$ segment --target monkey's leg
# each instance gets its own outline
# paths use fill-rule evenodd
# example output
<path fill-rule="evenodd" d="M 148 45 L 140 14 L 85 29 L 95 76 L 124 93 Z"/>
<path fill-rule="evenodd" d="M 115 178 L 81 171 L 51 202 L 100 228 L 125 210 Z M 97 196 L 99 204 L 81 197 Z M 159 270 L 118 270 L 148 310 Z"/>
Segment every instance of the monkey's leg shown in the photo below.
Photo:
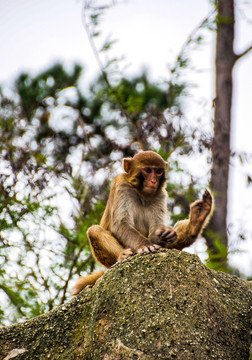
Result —
<path fill-rule="evenodd" d="M 190 207 L 190 211 L 189 220 L 184 220 L 180 221 L 175 224 L 174 229 L 177 234 L 177 240 L 173 243 L 167 243 L 166 248 L 175 248 L 180 250 L 185 247 L 189 246 L 195 241 L 209 221 L 213 211 L 213 198 L 211 194 L 208 190 L 205 190 L 202 200 L 195 201 Z"/>
<path fill-rule="evenodd" d="M 91 247 L 92 252 L 95 258 L 106 267 L 109 268 L 118 261 L 123 260 L 134 253 L 129 249 L 125 249 L 109 231 L 105 230 L 99 225 L 94 225 L 88 229 L 87 233 Z"/>
<path fill-rule="evenodd" d="M 130 249 L 126 249 L 121 246 L 117 240 L 110 232 L 105 230 L 99 225 L 96 225 L 89 228 L 87 232 L 92 252 L 95 258 L 100 262 L 106 267 L 108 268 L 118 261 L 122 260 L 133 254 L 133 253 Z M 80 277 L 74 286 L 72 290 L 72 295 L 76 295 L 84 288 L 89 285 L 94 285 L 97 280 L 106 272 L 102 270 L 96 273 L 89 274 L 85 277 Z"/>

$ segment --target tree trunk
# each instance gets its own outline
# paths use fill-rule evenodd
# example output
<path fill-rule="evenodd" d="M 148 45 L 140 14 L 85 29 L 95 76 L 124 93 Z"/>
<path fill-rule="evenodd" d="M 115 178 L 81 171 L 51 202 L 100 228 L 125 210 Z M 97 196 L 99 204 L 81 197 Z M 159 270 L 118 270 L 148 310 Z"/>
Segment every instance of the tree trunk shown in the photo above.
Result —
<path fill-rule="evenodd" d="M 230 154 L 230 137 L 231 119 L 232 97 L 232 89 L 233 85 L 232 78 L 232 71 L 235 61 L 235 56 L 233 48 L 234 36 L 234 4 L 233 0 L 217 0 L 218 11 L 217 18 L 217 31 L 216 58 L 215 62 L 216 66 L 216 91 L 215 108 L 214 131 L 214 137 L 212 149 L 212 156 L 213 164 L 211 172 L 211 180 L 210 184 L 215 196 L 216 208 L 210 226 L 211 236 L 207 236 L 207 243 L 209 250 L 209 259 L 219 263 L 219 269 L 227 268 L 227 248 L 228 244 L 227 231 L 227 213 L 228 191 L 229 164 Z"/>

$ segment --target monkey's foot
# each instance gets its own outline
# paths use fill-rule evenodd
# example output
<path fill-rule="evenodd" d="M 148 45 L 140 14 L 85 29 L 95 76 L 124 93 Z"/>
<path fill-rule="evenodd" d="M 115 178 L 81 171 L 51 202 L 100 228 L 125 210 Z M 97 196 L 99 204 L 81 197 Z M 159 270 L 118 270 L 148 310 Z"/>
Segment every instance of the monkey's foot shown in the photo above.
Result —
<path fill-rule="evenodd" d="M 162 247 L 156 244 L 150 244 L 152 245 L 145 246 L 137 250 L 137 254 L 146 254 L 157 251 L 158 250 Z"/>
<path fill-rule="evenodd" d="M 198 222 L 203 222 L 210 213 L 212 209 L 213 198 L 212 197 L 211 193 L 206 189 L 204 194 L 202 198 L 202 200 L 195 201 L 191 206 L 191 214 L 190 218 L 191 222 L 195 222 L 200 223 Z"/>
<path fill-rule="evenodd" d="M 123 250 L 119 257 L 118 258 L 117 262 L 118 260 L 118 262 L 124 260 L 133 255 L 134 255 L 133 251 L 129 248 L 128 248 L 124 250 Z"/>

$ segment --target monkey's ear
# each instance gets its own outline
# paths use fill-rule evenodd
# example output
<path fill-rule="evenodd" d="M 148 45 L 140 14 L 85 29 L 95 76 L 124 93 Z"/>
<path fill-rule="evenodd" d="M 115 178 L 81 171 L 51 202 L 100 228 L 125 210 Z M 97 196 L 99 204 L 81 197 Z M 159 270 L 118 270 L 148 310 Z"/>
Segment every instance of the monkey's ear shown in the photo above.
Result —
<path fill-rule="evenodd" d="M 124 171 L 127 173 L 131 170 L 133 163 L 133 159 L 131 158 L 124 158 L 123 161 L 123 163 L 122 163 Z"/>

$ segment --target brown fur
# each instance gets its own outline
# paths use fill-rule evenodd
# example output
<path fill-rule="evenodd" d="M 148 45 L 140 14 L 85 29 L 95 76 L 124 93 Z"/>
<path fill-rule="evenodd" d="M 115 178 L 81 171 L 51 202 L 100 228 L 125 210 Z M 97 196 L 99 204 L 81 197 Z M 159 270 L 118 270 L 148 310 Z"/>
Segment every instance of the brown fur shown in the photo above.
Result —
<path fill-rule="evenodd" d="M 210 218 L 213 210 L 213 199 L 211 194 L 207 189 L 202 199 L 193 203 L 190 208 L 190 215 L 188 220 L 179 221 L 173 228 L 166 225 L 167 217 L 167 194 L 165 190 L 165 175 L 167 168 L 167 163 L 157 154 L 151 151 L 147 151 L 137 154 L 132 158 L 123 160 L 124 173 L 116 177 L 113 183 L 105 211 L 102 217 L 100 225 L 95 225 L 88 229 L 87 233 L 94 257 L 106 267 L 110 267 L 115 263 L 124 259 L 131 255 L 151 252 L 156 250 L 161 247 L 171 249 L 175 248 L 180 250 L 192 244 L 200 234 Z M 141 169 L 152 171 L 150 177 L 153 181 L 153 190 L 146 192 L 146 181 L 149 181 L 147 172 Z M 82 277 L 78 282 L 74 294 L 78 294 L 88 283 Z M 155 175 L 156 168 L 160 173 Z M 160 175 L 161 168 L 163 171 Z M 102 272 L 98 277 L 102 276 Z"/>

